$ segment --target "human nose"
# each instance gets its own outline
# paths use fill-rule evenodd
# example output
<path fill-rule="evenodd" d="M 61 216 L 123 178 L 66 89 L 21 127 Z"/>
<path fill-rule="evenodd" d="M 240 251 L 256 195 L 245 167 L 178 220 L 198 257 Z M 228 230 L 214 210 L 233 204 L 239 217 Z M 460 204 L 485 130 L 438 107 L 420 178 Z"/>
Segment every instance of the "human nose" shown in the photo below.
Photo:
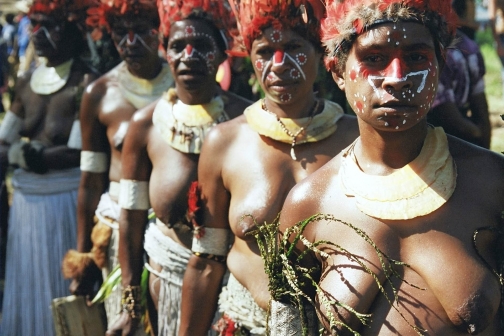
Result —
<path fill-rule="evenodd" d="M 382 85 L 384 89 L 388 90 L 392 89 L 398 91 L 411 88 L 412 86 L 412 82 L 409 78 L 406 73 L 406 67 L 403 63 L 399 58 L 394 58 L 389 64 L 385 71 L 384 78 Z"/>
<path fill-rule="evenodd" d="M 271 71 L 278 73 L 280 73 L 284 71 L 287 67 L 287 60 L 285 52 L 282 50 L 276 50 L 273 55 L 272 65 L 271 67 Z"/>

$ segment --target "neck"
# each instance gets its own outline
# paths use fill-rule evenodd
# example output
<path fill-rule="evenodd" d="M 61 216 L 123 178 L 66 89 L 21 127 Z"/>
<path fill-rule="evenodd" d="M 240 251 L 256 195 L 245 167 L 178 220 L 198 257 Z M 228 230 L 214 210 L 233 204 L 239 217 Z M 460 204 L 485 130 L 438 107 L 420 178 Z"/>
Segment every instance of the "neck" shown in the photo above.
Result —
<path fill-rule="evenodd" d="M 359 119 L 360 138 L 357 142 L 355 148 L 355 156 L 360 167 L 365 173 L 373 175 L 387 175 L 391 173 L 395 170 L 403 167 L 415 159 L 419 154 L 422 148 L 427 132 L 427 121 L 424 119 L 410 129 L 401 132 L 381 131 L 375 129 Z"/>
<path fill-rule="evenodd" d="M 315 100 L 316 98 L 314 93 L 311 93 L 301 104 L 297 101 L 290 103 L 278 103 L 271 100 L 266 97 L 265 100 L 266 108 L 271 112 L 275 113 L 278 117 L 283 118 L 296 119 L 308 117 L 314 113 L 313 109 L 316 103 Z"/>
<path fill-rule="evenodd" d="M 131 65 L 127 63 L 127 68 L 130 73 L 136 77 L 149 80 L 154 78 L 161 72 L 162 68 L 162 63 L 160 58 L 156 56 L 156 58 L 142 63 L 140 67 L 136 69 Z"/>
<path fill-rule="evenodd" d="M 216 96 L 219 91 L 217 84 L 213 84 L 210 86 L 202 86 L 204 89 L 192 91 L 187 90 L 176 84 L 176 90 L 179 101 L 180 100 L 185 104 L 190 105 L 194 105 L 207 104 Z"/>

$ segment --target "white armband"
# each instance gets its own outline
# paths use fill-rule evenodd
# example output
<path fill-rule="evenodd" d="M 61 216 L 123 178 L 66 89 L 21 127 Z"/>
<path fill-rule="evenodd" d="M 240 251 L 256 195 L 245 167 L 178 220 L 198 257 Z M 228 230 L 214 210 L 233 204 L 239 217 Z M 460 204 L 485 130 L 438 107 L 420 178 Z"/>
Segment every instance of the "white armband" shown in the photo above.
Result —
<path fill-rule="evenodd" d="M 149 181 L 139 181 L 135 180 L 121 179 L 120 182 L 119 206 L 124 209 L 131 210 L 147 210 L 150 208 L 149 195 Z"/>
<path fill-rule="evenodd" d="M 10 144 L 12 144 L 20 139 L 21 137 L 19 133 L 22 127 L 23 123 L 23 119 L 18 116 L 9 110 L 5 115 L 3 120 L 0 126 L 0 140 Z"/>
<path fill-rule="evenodd" d="M 80 122 L 79 120 L 75 120 L 73 123 L 69 137 L 67 144 L 67 147 L 77 149 L 82 149 L 82 140 Z"/>
<path fill-rule="evenodd" d="M 102 173 L 107 172 L 109 168 L 108 163 L 108 158 L 106 153 L 100 152 L 85 151 L 81 151 L 80 167 L 81 171 L 96 173 Z"/>
<path fill-rule="evenodd" d="M 213 228 L 204 227 L 204 234 L 198 238 L 194 235 L 192 242 L 192 252 L 197 253 L 214 255 L 221 256 L 226 256 L 228 253 L 230 245 L 231 231 L 227 229 Z"/>

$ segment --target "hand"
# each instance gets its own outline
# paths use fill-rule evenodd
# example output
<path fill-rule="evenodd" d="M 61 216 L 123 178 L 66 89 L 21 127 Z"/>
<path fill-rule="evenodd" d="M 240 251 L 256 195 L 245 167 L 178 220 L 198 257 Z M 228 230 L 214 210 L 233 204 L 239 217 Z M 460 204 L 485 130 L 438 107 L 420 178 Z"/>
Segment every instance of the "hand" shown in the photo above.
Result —
<path fill-rule="evenodd" d="M 132 319 L 131 316 L 126 312 L 122 312 L 120 316 L 115 320 L 106 332 L 106 336 L 133 336 L 137 330 L 140 323 L 140 318 Z"/>
<path fill-rule="evenodd" d="M 88 301 L 92 300 L 100 286 L 103 280 L 101 271 L 94 262 L 91 262 L 83 271 L 82 275 L 77 279 L 73 279 L 70 285 L 69 289 L 72 294 L 76 295 L 85 296 Z"/>

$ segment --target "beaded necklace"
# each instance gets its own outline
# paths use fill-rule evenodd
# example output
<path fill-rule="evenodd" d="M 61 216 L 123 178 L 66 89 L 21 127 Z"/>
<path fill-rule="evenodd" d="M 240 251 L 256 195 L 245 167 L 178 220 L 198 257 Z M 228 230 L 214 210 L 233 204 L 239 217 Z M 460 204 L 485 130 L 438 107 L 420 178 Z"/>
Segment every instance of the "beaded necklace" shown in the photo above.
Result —
<path fill-rule="evenodd" d="M 295 133 L 291 132 L 282 121 L 280 117 L 274 113 L 268 110 L 266 103 L 264 98 L 261 103 L 262 109 L 275 117 L 281 128 L 291 139 L 291 148 L 290 153 L 292 160 L 296 161 L 297 159 L 294 148 L 296 144 L 297 138 L 311 123 L 313 119 L 313 117 L 316 113 L 319 108 L 320 100 L 317 98 L 314 107 L 310 113 L 308 122 L 303 126 L 298 129 Z"/>

